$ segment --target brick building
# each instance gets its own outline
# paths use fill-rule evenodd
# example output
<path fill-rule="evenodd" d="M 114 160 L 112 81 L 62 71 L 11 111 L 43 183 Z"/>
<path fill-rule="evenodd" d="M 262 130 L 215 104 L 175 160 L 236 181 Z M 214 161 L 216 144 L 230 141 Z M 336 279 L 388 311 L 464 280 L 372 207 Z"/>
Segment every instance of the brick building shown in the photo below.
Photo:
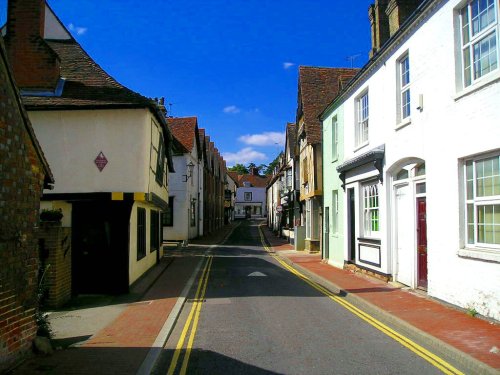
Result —
<path fill-rule="evenodd" d="M 29 350 L 37 329 L 34 317 L 37 305 L 38 265 L 37 234 L 36 230 L 39 216 L 40 198 L 44 187 L 49 187 L 54 181 L 47 162 L 39 145 L 32 127 L 24 108 L 7 59 L 2 36 L 0 36 L 0 266 L 0 371 L 6 368 Z"/>

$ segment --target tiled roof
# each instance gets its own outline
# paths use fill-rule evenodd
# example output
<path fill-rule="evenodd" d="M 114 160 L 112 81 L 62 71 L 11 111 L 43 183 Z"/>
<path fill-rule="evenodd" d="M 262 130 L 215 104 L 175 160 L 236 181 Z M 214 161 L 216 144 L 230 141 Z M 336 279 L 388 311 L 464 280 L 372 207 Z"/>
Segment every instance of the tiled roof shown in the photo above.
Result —
<path fill-rule="evenodd" d="M 201 128 L 199 128 L 199 139 L 202 150 L 204 148 L 205 140 L 205 129 Z"/>
<path fill-rule="evenodd" d="M 306 133 L 307 141 L 310 144 L 322 143 L 321 123 L 318 117 L 328 104 L 336 97 L 339 92 L 340 83 L 343 77 L 347 77 L 356 73 L 359 69 L 339 68 L 328 68 L 300 66 L 299 71 L 298 93 L 297 124 L 302 114 L 304 117 L 304 129 Z"/>
<path fill-rule="evenodd" d="M 243 183 L 246 182 L 250 182 L 251 186 L 254 187 L 260 187 L 264 188 L 266 187 L 269 180 L 270 180 L 271 176 L 264 176 L 248 174 L 238 174 L 237 172 L 231 171 L 226 172 L 229 174 L 232 179 L 236 182 L 238 187 L 243 187 Z"/>
<path fill-rule="evenodd" d="M 105 72 L 83 49 L 73 38 L 68 40 L 45 40 L 60 59 L 61 76 L 65 81 L 61 96 L 31 96 L 23 95 L 23 101 L 28 109 L 67 108 L 87 108 L 103 107 L 107 108 L 138 107 L 150 107 L 156 105 L 153 101 L 123 86 Z"/>
<path fill-rule="evenodd" d="M 193 148 L 195 145 L 195 141 L 197 125 L 197 117 L 187 117 L 185 118 L 167 118 L 167 122 L 173 135 L 184 147 L 188 152 L 192 152 Z"/>
<path fill-rule="evenodd" d="M 296 139 L 296 124 L 294 123 L 287 123 L 286 132 L 286 144 L 290 151 L 289 151 L 292 158 L 294 155 Z"/>

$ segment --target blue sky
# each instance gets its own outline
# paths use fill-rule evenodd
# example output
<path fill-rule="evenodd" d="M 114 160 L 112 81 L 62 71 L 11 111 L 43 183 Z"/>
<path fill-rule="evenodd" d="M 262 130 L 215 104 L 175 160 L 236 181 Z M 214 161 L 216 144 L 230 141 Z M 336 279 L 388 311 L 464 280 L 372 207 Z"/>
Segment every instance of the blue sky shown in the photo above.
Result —
<path fill-rule="evenodd" d="M 199 126 L 205 128 L 230 166 L 237 162 L 258 164 L 271 162 L 282 148 L 286 123 L 294 121 L 297 102 L 297 74 L 299 65 L 334 67 L 351 67 L 348 56 L 357 56 L 352 66 L 361 67 L 367 60 L 370 47 L 370 29 L 367 9 L 372 0 L 343 1 L 339 0 L 174 0 L 49 0 L 49 4 L 83 47 L 106 71 L 124 85 L 148 97 L 165 97 L 173 116 L 198 116 Z M 5 23 L 7 0 L 0 0 L 0 22 Z"/>

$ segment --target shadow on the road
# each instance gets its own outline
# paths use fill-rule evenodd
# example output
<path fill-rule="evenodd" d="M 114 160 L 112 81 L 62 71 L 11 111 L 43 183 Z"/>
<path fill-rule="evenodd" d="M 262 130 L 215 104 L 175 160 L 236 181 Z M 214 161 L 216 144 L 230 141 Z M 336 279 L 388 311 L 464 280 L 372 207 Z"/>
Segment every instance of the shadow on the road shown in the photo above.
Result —
<path fill-rule="evenodd" d="M 261 368 L 209 350 L 193 349 L 191 352 L 188 366 L 186 372 L 189 374 L 239 374 L 262 375 L 276 375 L 281 373 L 275 372 Z M 159 361 L 151 374 L 156 375 L 165 374 L 170 366 L 174 351 L 172 350 L 163 350 Z M 177 366 L 177 372 L 180 368 L 186 351 L 182 349 Z"/>
<path fill-rule="evenodd" d="M 36 375 L 40 374 L 61 375 L 71 375 L 92 374 L 109 375 L 107 374 L 135 375 L 149 351 L 149 347 L 78 347 L 57 351 L 51 356 L 34 355 L 17 367 L 2 373 L 6 375 Z M 191 354 L 187 373 L 204 374 L 219 374 L 226 373 L 267 375 L 278 374 L 211 351 L 193 349 Z M 164 350 L 152 374 L 165 374 L 173 355 L 173 350 Z M 180 357 L 179 370 L 184 356 L 183 350 Z"/>

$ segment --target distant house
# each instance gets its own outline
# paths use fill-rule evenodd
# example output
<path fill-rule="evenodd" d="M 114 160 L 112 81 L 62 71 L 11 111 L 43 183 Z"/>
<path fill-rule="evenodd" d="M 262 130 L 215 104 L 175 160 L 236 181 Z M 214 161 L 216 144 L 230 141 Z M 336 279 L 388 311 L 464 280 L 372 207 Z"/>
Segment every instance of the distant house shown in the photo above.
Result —
<path fill-rule="evenodd" d="M 164 240 L 171 241 L 183 241 L 203 235 L 203 176 L 203 151 L 200 145 L 199 131 L 196 117 L 187 117 L 183 118 L 168 118 L 167 122 L 174 137 L 173 160 L 175 172 L 169 175 L 169 206 L 164 215 L 163 226 L 163 232 Z"/>
<path fill-rule="evenodd" d="M 297 200 L 296 187 L 298 185 L 296 169 L 295 154 L 296 128 L 294 123 L 288 123 L 286 127 L 285 146 L 285 150 L 268 183 L 267 188 L 267 198 L 268 226 L 273 230 L 279 232 L 279 235 L 285 237 L 290 240 L 290 243 L 295 244 L 295 222 L 296 210 L 298 216 L 299 203 Z M 299 250 L 304 250 L 302 246 Z"/>
<path fill-rule="evenodd" d="M 323 204 L 323 169 L 322 150 L 323 144 L 321 123 L 318 117 L 323 110 L 337 95 L 341 87 L 341 77 L 356 70 L 343 68 L 327 68 L 300 66 L 299 70 L 296 121 L 297 132 L 296 137 L 297 153 L 299 158 L 300 174 L 299 180 L 300 196 L 300 225 L 305 227 L 305 250 L 318 253 L 321 249 L 322 231 L 322 216 L 320 211 Z"/>
<path fill-rule="evenodd" d="M 226 165 L 223 165 L 226 169 L 225 193 L 224 197 L 225 199 L 224 208 L 225 212 L 224 219 L 224 223 L 227 224 L 234 220 L 234 214 L 236 198 L 237 186 L 237 182 L 233 178 L 227 171 Z"/>
<path fill-rule="evenodd" d="M 36 0 L 10 0 L 5 41 L 15 77 L 35 132 L 44 150 L 58 184 L 53 191 L 45 191 L 43 207 L 63 209 L 63 226 L 72 227 L 72 277 L 73 293 L 96 293 L 123 292 L 159 260 L 159 249 L 161 241 L 160 213 L 168 207 L 167 175 L 173 168 L 171 154 L 172 139 L 163 113 L 157 103 L 134 92 L 114 80 L 87 54 L 44 1 Z"/>
<path fill-rule="evenodd" d="M 237 172 L 228 171 L 228 173 L 238 184 L 235 203 L 235 219 L 256 218 L 261 218 L 267 216 L 266 203 L 266 187 L 270 176 L 259 176 L 257 168 L 252 168 L 249 174 L 237 174 Z"/>
<path fill-rule="evenodd" d="M 0 103 L 1 107 L 0 126 L 0 296 L 0 373 L 31 349 L 31 342 L 35 336 L 37 329 L 34 315 L 38 305 L 37 293 L 38 277 L 38 245 L 36 229 L 39 219 L 40 198 L 43 188 L 51 188 L 54 180 L 23 105 L 11 71 L 4 46 L 3 39 L 0 35 Z"/>

